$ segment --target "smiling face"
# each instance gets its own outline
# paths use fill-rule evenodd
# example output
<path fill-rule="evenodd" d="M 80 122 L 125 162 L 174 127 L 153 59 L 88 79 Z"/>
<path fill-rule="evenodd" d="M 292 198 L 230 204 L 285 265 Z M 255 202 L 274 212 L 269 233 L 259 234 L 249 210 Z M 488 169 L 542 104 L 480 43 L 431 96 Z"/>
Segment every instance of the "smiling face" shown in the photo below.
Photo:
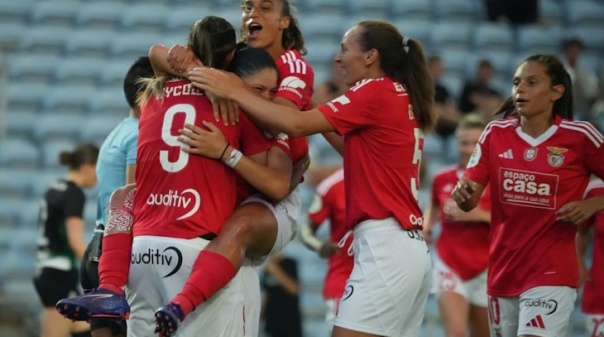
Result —
<path fill-rule="evenodd" d="M 363 52 L 359 42 L 359 38 L 363 28 L 356 26 L 345 33 L 341 43 L 341 49 L 336 55 L 334 59 L 340 66 L 342 70 L 343 79 L 346 85 L 351 86 L 357 82 L 367 77 L 368 69 L 366 61 L 367 56 L 367 52 Z"/>
<path fill-rule="evenodd" d="M 513 81 L 512 96 L 516 109 L 521 116 L 528 118 L 543 114 L 552 114 L 554 103 L 561 98 L 564 92 L 564 85 L 552 85 L 552 81 L 546 72 L 546 67 L 538 62 L 530 61 L 522 63 L 516 71 Z"/>
<path fill-rule="evenodd" d="M 283 10 L 283 3 L 279 0 L 244 0 L 241 5 L 242 11 L 242 16 L 243 38 L 250 47 L 266 49 L 273 48 L 281 45 L 283 31 L 289 26 L 290 18 L 282 16 Z"/>
<path fill-rule="evenodd" d="M 271 99 L 275 92 L 277 88 L 278 75 L 275 69 L 266 68 L 264 69 L 242 78 L 245 83 L 255 91 L 262 96 L 268 99 Z"/>

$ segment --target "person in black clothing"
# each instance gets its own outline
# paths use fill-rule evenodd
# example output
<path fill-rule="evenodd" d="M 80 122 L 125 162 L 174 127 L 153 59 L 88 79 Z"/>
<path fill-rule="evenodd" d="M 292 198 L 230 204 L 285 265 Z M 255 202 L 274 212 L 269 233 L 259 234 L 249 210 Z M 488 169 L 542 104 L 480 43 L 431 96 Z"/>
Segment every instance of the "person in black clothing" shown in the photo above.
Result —
<path fill-rule="evenodd" d="M 78 295 L 78 275 L 76 267 L 76 260 L 82 260 L 86 246 L 83 236 L 84 225 L 83 214 L 85 199 L 83 188 L 89 188 L 95 186 L 96 182 L 95 168 L 99 150 L 95 145 L 89 144 L 79 145 L 72 153 L 68 151 L 60 153 L 59 160 L 62 165 L 68 166 L 68 172 L 65 178 L 53 183 L 44 195 L 39 216 L 39 231 L 37 261 L 37 270 L 34 280 L 34 285 L 44 307 L 41 337 L 65 337 L 70 334 L 75 337 L 90 337 L 90 330 L 88 324 L 84 322 L 72 322 L 63 318 L 55 309 L 56 302 L 65 297 Z"/>
<path fill-rule="evenodd" d="M 465 83 L 460 97 L 459 110 L 464 114 L 475 112 L 478 106 L 478 102 L 481 96 L 485 97 L 496 96 L 500 95 L 497 90 L 491 87 L 490 82 L 494 72 L 493 66 L 489 60 L 483 59 L 478 62 L 475 79 Z"/>
<path fill-rule="evenodd" d="M 440 78 L 444 71 L 443 62 L 440 56 L 435 55 L 428 58 L 428 68 L 434 82 L 435 86 L 434 108 L 438 116 L 438 119 L 434 129 L 434 132 L 443 139 L 446 140 L 454 133 L 460 118 L 460 114 L 456 107 L 454 99 L 447 88 L 441 83 Z"/>
<path fill-rule="evenodd" d="M 277 254 L 271 258 L 267 264 L 265 273 L 263 274 L 262 283 L 265 293 L 263 308 L 263 314 L 265 321 L 265 331 L 269 337 L 302 337 L 301 314 L 299 304 L 299 289 L 297 263 L 294 259 L 287 257 L 282 254 Z"/>

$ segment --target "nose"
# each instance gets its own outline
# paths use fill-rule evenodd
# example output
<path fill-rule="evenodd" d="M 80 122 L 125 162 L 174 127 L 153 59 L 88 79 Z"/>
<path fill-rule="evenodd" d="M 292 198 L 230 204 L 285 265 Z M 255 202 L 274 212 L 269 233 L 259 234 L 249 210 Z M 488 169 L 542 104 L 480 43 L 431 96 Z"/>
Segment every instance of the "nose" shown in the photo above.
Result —
<path fill-rule="evenodd" d="M 341 51 L 339 51 L 335 54 L 334 58 L 334 62 L 339 63 L 341 62 Z"/>

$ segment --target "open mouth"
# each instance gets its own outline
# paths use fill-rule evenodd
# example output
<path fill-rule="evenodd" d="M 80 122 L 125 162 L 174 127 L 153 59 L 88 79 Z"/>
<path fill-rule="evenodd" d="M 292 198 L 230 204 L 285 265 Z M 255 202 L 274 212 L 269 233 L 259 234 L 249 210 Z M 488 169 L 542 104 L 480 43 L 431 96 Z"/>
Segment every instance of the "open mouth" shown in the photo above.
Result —
<path fill-rule="evenodd" d="M 516 104 L 519 105 L 524 105 L 524 104 L 529 102 L 529 101 L 523 98 L 517 98 L 515 101 Z"/>
<path fill-rule="evenodd" d="M 253 22 L 248 25 L 248 37 L 251 38 L 255 38 L 259 35 L 260 31 L 264 28 L 262 26 L 254 22 Z"/>

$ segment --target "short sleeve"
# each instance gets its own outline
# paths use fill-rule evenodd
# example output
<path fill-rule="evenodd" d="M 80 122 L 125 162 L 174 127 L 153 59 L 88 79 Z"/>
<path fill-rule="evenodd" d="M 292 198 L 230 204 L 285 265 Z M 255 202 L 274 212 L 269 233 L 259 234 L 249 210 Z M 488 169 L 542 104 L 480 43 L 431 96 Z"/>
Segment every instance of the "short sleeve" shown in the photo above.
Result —
<path fill-rule="evenodd" d="M 261 153 L 269 150 L 272 146 L 276 145 L 276 139 L 267 137 L 264 132 L 260 131 L 242 112 L 240 112 L 241 136 L 241 150 L 244 155 L 253 155 Z"/>
<path fill-rule="evenodd" d="M 330 217 L 331 213 L 331 208 L 329 204 L 329 199 L 322 195 L 318 193 L 316 193 L 310 207 L 309 206 L 308 214 L 309 220 L 319 225 L 326 221 Z"/>
<path fill-rule="evenodd" d="M 604 180 L 604 136 L 598 131 L 590 123 L 586 122 L 581 122 L 585 124 L 584 128 L 587 130 L 586 135 L 586 151 L 585 162 L 587 170 L 591 173 L 595 175 L 599 178 Z"/>
<path fill-rule="evenodd" d="M 369 80 L 350 89 L 343 95 L 329 102 L 318 107 L 318 108 L 328 121 L 336 130 L 338 134 L 344 135 L 359 128 L 374 125 L 377 117 L 372 108 L 379 82 Z"/>
<path fill-rule="evenodd" d="M 76 217 L 83 218 L 83 213 L 85 201 L 85 196 L 82 190 L 75 186 L 69 185 L 65 192 L 64 204 L 63 207 L 65 218 L 72 217 Z"/>
<path fill-rule="evenodd" d="M 125 141 L 126 163 L 128 165 L 132 165 L 136 163 L 137 149 L 138 132 L 138 128 L 134 128 L 128 136 Z"/>
<path fill-rule="evenodd" d="M 474 149 L 471 157 L 467 165 L 463 178 L 466 179 L 472 180 L 478 183 L 486 186 L 489 181 L 489 152 L 490 140 L 493 134 L 492 125 L 490 124 L 485 129 Z"/>
<path fill-rule="evenodd" d="M 309 104 L 312 98 L 314 90 L 314 73 L 312 68 L 302 59 L 294 59 L 289 62 L 283 63 L 278 71 L 281 79 L 282 79 L 277 90 L 274 97 L 277 98 L 284 98 L 294 103 L 300 110 L 304 110 Z"/>

